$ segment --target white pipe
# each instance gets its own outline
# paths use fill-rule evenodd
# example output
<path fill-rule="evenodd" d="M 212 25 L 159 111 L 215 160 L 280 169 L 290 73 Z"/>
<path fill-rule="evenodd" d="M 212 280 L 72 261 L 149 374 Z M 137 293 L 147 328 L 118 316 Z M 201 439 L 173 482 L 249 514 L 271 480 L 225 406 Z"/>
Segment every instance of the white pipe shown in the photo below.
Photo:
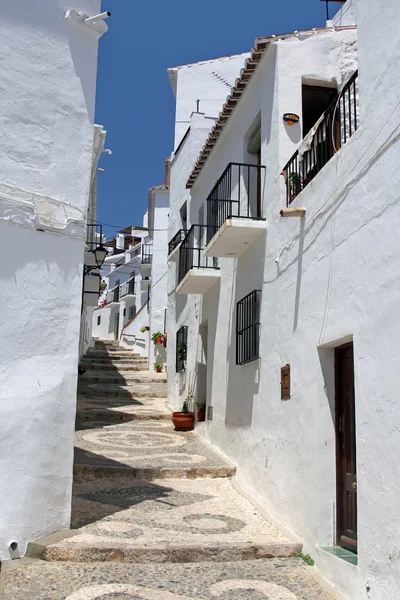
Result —
<path fill-rule="evenodd" d="M 111 12 L 109 11 L 107 11 L 88 18 L 84 21 L 86 25 L 90 25 L 93 24 L 98 21 L 103 20 L 110 17 L 111 16 Z"/>

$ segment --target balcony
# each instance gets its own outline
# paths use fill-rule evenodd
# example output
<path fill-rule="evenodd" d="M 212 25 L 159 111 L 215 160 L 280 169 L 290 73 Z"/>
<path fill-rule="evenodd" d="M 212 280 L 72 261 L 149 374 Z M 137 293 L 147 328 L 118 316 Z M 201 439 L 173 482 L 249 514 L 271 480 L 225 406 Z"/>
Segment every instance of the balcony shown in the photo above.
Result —
<path fill-rule="evenodd" d="M 332 103 L 303 140 L 299 148 L 281 171 L 285 179 L 286 189 L 286 207 L 290 205 L 300 193 L 315 177 L 356 131 L 359 124 L 358 83 L 358 71 L 356 71 L 347 82 L 339 95 Z"/>
<path fill-rule="evenodd" d="M 179 255 L 179 248 L 181 243 L 184 239 L 188 231 L 184 229 L 180 229 L 170 241 L 168 245 L 168 261 L 172 262 L 177 262 Z"/>
<path fill-rule="evenodd" d="M 115 303 L 119 303 L 120 293 L 120 286 L 118 285 L 113 288 L 107 292 L 107 304 Z"/>
<path fill-rule="evenodd" d="M 85 266 L 92 267 L 96 266 L 96 261 L 94 253 L 94 250 L 100 246 L 103 242 L 102 226 L 96 223 L 86 224 L 86 230 L 85 251 L 84 262 Z"/>
<path fill-rule="evenodd" d="M 141 274 L 145 276 L 149 275 L 151 273 L 151 269 L 153 254 L 153 244 L 144 244 L 142 245 L 141 268 Z"/>
<path fill-rule="evenodd" d="M 178 285 L 176 289 L 176 294 L 202 294 L 208 291 L 216 282 L 220 280 L 220 274 L 217 259 L 215 258 L 206 257 L 204 249 L 206 244 L 209 226 L 205 225 L 193 225 L 189 230 L 181 244 L 179 256 Z"/>
<path fill-rule="evenodd" d="M 262 199 L 265 176 L 265 167 L 251 164 L 230 163 L 217 182 L 207 199 L 207 245 L 205 249 L 206 256 L 213 257 L 237 257 L 244 253 L 263 233 L 266 229 L 266 221 L 262 217 Z"/>
<path fill-rule="evenodd" d="M 120 286 L 120 297 L 133 296 L 135 296 L 135 278 L 133 277 L 126 282 L 124 283 Z"/>

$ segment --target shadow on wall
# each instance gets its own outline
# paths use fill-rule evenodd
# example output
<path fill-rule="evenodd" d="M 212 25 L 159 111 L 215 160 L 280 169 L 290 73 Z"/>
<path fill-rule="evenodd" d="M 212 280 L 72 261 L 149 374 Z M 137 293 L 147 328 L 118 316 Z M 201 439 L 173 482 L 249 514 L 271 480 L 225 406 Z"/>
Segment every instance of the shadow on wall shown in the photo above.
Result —
<path fill-rule="evenodd" d="M 266 235 L 262 235 L 257 241 L 244 255 L 238 259 L 237 266 L 236 287 L 234 303 L 231 310 L 230 338 L 227 349 L 227 358 L 228 366 L 225 423 L 229 427 L 250 427 L 252 423 L 254 398 L 259 393 L 260 371 L 261 362 L 259 359 L 243 365 L 236 365 L 236 303 L 254 290 L 263 290 L 264 261 L 266 242 Z M 262 306 L 262 293 L 259 305 Z"/>
<path fill-rule="evenodd" d="M 183 312 L 187 304 L 188 299 L 186 295 L 176 295 L 175 293 L 175 305 L 176 321 L 179 321 L 179 319 Z"/>

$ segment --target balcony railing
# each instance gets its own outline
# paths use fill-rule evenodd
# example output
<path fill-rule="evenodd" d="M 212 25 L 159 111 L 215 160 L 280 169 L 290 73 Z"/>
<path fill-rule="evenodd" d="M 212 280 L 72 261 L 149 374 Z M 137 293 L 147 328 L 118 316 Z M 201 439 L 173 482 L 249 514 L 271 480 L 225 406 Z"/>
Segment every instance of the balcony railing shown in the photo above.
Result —
<path fill-rule="evenodd" d="M 120 292 L 120 285 L 116 286 L 107 292 L 107 304 L 114 302 L 119 302 Z"/>
<path fill-rule="evenodd" d="M 179 245 L 183 240 L 187 234 L 187 230 L 183 229 L 180 229 L 174 236 L 170 241 L 168 245 L 168 255 L 170 255 Z"/>
<path fill-rule="evenodd" d="M 140 255 L 141 251 L 141 244 L 139 244 L 133 248 L 130 252 L 130 259 L 132 259 L 139 255 Z"/>
<path fill-rule="evenodd" d="M 126 282 L 124 283 L 120 286 L 120 296 L 122 297 L 128 295 L 135 295 L 135 278 L 133 277 Z"/>
<path fill-rule="evenodd" d="M 90 223 L 92 224 L 87 224 L 86 229 L 87 232 L 86 237 L 86 247 L 88 251 L 93 251 L 101 244 L 103 240 L 102 225 L 95 223 Z"/>
<path fill-rule="evenodd" d="M 219 269 L 217 259 L 213 257 L 206 257 L 204 253 L 204 249 L 207 243 L 208 234 L 210 227 L 207 225 L 192 225 L 192 226 L 187 233 L 180 247 L 179 266 L 179 282 L 183 281 L 182 280 L 189 271 L 194 268 L 200 269 L 204 268 L 213 269 Z"/>
<path fill-rule="evenodd" d="M 141 263 L 144 264 L 151 264 L 152 262 L 153 248 L 152 244 L 145 244 L 143 245 L 142 246 L 142 258 Z"/>
<path fill-rule="evenodd" d="M 297 196 L 323 168 L 338 150 L 342 147 L 358 128 L 359 122 L 358 83 L 358 71 L 356 71 L 347 82 L 339 95 L 331 104 L 303 141 L 299 148 L 284 168 L 282 173 L 285 177 L 286 189 L 286 203 L 288 207 Z"/>
<path fill-rule="evenodd" d="M 230 163 L 227 167 L 212 190 L 207 199 L 207 244 L 228 218 L 234 217 L 257 220 L 262 218 L 262 177 L 266 167 L 252 164 Z"/>

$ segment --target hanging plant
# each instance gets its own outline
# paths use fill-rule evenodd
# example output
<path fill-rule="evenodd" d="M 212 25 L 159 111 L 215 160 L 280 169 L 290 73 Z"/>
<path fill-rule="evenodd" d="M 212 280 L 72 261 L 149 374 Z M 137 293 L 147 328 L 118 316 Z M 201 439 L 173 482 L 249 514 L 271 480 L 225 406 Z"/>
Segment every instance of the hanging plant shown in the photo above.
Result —
<path fill-rule="evenodd" d="M 161 343 L 166 349 L 167 343 L 167 334 L 165 333 L 157 332 L 152 334 L 151 338 L 154 344 Z"/>

